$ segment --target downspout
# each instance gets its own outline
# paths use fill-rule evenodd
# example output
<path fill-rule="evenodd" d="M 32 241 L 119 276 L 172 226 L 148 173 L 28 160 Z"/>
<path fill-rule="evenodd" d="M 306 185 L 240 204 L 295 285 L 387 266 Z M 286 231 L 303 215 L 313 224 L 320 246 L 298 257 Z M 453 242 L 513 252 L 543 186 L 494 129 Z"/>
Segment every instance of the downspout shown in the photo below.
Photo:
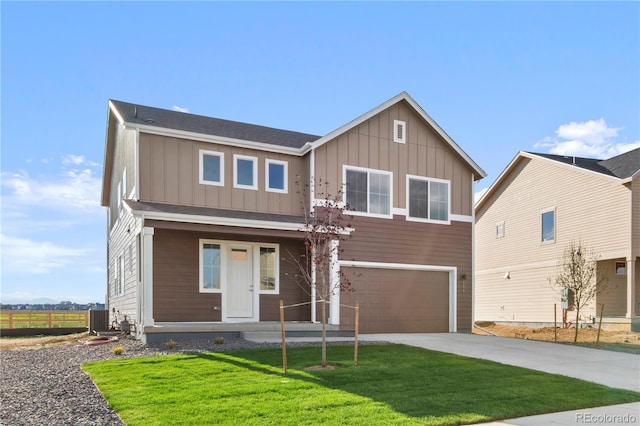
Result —
<path fill-rule="evenodd" d="M 474 175 L 472 172 L 471 177 L 471 204 L 472 222 L 471 245 L 471 275 L 470 279 L 471 291 L 471 326 L 470 330 L 473 332 L 475 321 L 475 204 L 473 200 L 475 188 L 475 182 Z"/>

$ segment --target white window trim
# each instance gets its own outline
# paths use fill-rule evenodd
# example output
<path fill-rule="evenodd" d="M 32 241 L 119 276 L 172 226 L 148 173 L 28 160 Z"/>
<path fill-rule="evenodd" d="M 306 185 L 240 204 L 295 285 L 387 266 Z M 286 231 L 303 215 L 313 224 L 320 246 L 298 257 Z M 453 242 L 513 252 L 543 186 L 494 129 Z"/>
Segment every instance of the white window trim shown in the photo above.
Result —
<path fill-rule="evenodd" d="M 259 294 L 279 294 L 280 262 L 280 253 L 279 244 L 265 243 L 253 243 L 254 249 L 254 268 L 255 274 L 254 281 L 255 283 L 254 288 L 257 288 Z M 260 248 L 274 248 L 276 260 L 275 265 L 275 286 L 274 290 L 265 290 L 261 289 L 260 282 Z"/>
<path fill-rule="evenodd" d="M 253 288 L 256 289 L 258 294 L 279 294 L 280 270 L 280 248 L 279 244 L 273 243 L 269 243 L 238 241 L 225 240 L 203 239 L 199 239 L 199 293 L 217 293 L 222 294 L 226 293 L 227 272 L 228 266 L 228 258 L 227 254 L 229 246 L 237 244 L 248 245 L 252 247 L 253 255 Z M 220 258 L 220 289 L 214 289 L 204 288 L 203 283 L 203 248 L 204 244 L 215 244 L 220 246 L 221 253 Z M 274 290 L 262 290 L 260 287 L 260 247 L 276 248 L 276 263 L 275 267 L 276 281 Z"/>
<path fill-rule="evenodd" d="M 265 189 L 267 192 L 284 193 L 288 193 L 288 162 L 284 161 L 269 159 L 265 159 Z M 270 188 L 270 181 L 269 168 L 270 164 L 281 165 L 284 167 L 284 181 L 283 179 L 284 189 L 274 188 Z"/>
<path fill-rule="evenodd" d="M 349 215 L 358 216 L 363 216 L 380 218 L 391 219 L 393 218 L 393 173 L 389 171 L 380 170 L 348 165 L 343 165 L 343 177 L 342 189 L 344 200 L 346 206 L 346 174 L 348 170 L 367 173 L 367 185 L 370 184 L 369 174 L 372 173 L 388 175 L 390 179 L 390 187 L 389 194 L 390 200 L 389 213 L 388 215 L 375 213 L 355 211 L 356 210 L 346 210 Z M 369 200 L 367 200 L 367 210 L 369 210 L 370 206 Z M 367 196 L 369 196 L 369 187 L 367 187 Z"/>
<path fill-rule="evenodd" d="M 406 221 L 417 222 L 441 224 L 451 224 L 451 182 L 447 180 L 414 175 L 406 174 Z M 428 200 L 431 200 L 430 193 L 430 182 L 444 183 L 447 184 L 447 195 L 448 199 L 447 208 L 447 220 L 436 220 L 428 218 L 418 218 L 410 216 L 410 191 L 409 186 L 410 180 L 417 180 L 427 182 Z M 427 206 L 428 216 L 430 213 L 430 205 Z"/>
<path fill-rule="evenodd" d="M 204 150 L 200 149 L 199 152 L 199 184 L 218 186 L 224 186 L 224 153 L 215 151 Z M 204 155 L 215 156 L 219 157 L 220 161 L 220 180 L 219 182 L 207 180 L 204 179 Z"/>
<path fill-rule="evenodd" d="M 496 239 L 501 239 L 505 237 L 505 222 L 503 221 L 496 223 L 496 236 L 495 234 Z M 502 234 L 501 236 L 498 232 L 499 227 L 502 227 Z"/>
<path fill-rule="evenodd" d="M 539 235 L 541 244 L 554 244 L 556 241 L 556 235 L 557 221 L 556 208 L 554 207 L 552 208 L 548 208 L 540 211 L 539 221 L 540 227 L 540 233 Z M 550 240 L 543 240 L 543 229 L 542 216 L 549 212 L 553 212 L 553 238 Z"/>
<path fill-rule="evenodd" d="M 199 293 L 223 293 L 226 288 L 226 266 L 227 260 L 226 247 L 225 245 L 226 241 L 213 240 L 209 239 L 199 239 Z M 203 257 L 204 251 L 203 249 L 205 244 L 215 244 L 220 246 L 220 289 L 210 288 L 205 288 L 203 284 L 204 283 L 203 268 Z"/>
<path fill-rule="evenodd" d="M 258 190 L 258 158 L 253 156 L 249 156 L 234 154 L 234 188 L 245 189 Z M 253 162 L 253 185 L 244 185 L 238 183 L 237 166 L 237 160 L 247 160 Z"/>

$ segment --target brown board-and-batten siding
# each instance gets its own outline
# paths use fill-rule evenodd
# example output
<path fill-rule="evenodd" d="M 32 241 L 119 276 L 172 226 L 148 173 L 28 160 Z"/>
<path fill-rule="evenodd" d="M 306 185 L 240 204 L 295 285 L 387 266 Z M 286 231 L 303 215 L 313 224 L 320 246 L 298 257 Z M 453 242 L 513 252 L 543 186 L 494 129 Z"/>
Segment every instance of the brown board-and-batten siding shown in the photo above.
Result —
<path fill-rule="evenodd" d="M 344 251 L 339 255 L 348 265 L 349 260 L 374 264 L 373 268 L 361 267 L 346 267 L 345 272 L 352 282 L 352 292 L 342 292 L 341 303 L 352 306 L 357 300 L 360 304 L 363 332 L 449 332 L 450 286 L 448 272 L 436 270 L 440 267 L 456 269 L 455 313 L 457 330 L 468 330 L 471 326 L 472 281 L 471 266 L 472 247 L 471 243 L 472 223 L 452 221 L 449 225 L 408 222 L 401 216 L 395 216 L 393 220 L 385 220 L 356 216 L 350 221 L 356 232 L 341 245 Z M 341 328 L 348 329 L 353 323 L 353 313 L 343 309 L 341 313 Z M 398 268 L 384 269 L 384 264 L 397 264 Z M 434 270 L 423 270 L 431 266 Z"/>
<path fill-rule="evenodd" d="M 161 228 L 162 221 L 154 221 L 155 228 L 154 239 L 154 260 L 153 309 L 155 322 L 218 322 L 222 320 L 220 307 L 223 300 L 221 293 L 200 293 L 199 288 L 199 241 L 203 239 L 272 243 L 279 244 L 280 250 L 280 294 L 260 294 L 260 321 L 275 321 L 279 319 L 279 302 L 282 298 L 287 305 L 309 302 L 309 297 L 298 283 L 292 278 L 296 272 L 295 267 L 286 259 L 290 253 L 298 253 L 301 245 L 300 240 L 251 235 L 241 235 L 229 233 L 218 233 Z M 297 306 L 286 311 L 288 321 L 308 321 L 310 317 L 310 305 Z M 167 223 L 168 228 L 176 224 Z"/>

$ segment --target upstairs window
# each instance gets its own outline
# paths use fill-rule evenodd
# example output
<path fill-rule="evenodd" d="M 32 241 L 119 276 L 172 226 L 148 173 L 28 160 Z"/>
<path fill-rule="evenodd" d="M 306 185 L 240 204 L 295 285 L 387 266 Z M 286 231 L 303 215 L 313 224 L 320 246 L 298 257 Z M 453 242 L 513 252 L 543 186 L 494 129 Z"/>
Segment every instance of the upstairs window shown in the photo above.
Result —
<path fill-rule="evenodd" d="M 399 143 L 405 143 L 406 141 L 406 134 L 405 136 L 406 128 L 406 123 L 403 121 L 398 120 L 394 120 L 393 133 L 393 138 L 394 142 Z"/>
<path fill-rule="evenodd" d="M 288 193 L 287 179 L 288 180 L 287 174 L 288 162 L 266 159 L 266 172 L 265 170 L 266 191 L 272 192 Z"/>
<path fill-rule="evenodd" d="M 234 187 L 236 188 L 257 190 L 258 185 L 257 182 L 257 158 L 255 157 L 239 155 L 234 155 L 234 162 L 235 166 L 234 171 Z"/>
<path fill-rule="evenodd" d="M 224 186 L 224 154 L 219 152 L 200 150 L 200 183 L 204 184 L 220 186 Z"/>
<path fill-rule="evenodd" d="M 407 176 L 408 220 L 429 221 L 449 223 L 450 205 L 450 186 L 448 181 L 443 180 L 431 179 L 415 176 Z"/>
<path fill-rule="evenodd" d="M 391 217 L 391 182 L 392 174 L 387 172 L 358 168 L 345 168 L 345 190 L 347 207 L 350 211 L 380 216 Z"/>
<path fill-rule="evenodd" d="M 549 210 L 541 213 L 541 242 L 545 243 L 549 242 L 553 242 L 555 239 L 555 210 Z"/>

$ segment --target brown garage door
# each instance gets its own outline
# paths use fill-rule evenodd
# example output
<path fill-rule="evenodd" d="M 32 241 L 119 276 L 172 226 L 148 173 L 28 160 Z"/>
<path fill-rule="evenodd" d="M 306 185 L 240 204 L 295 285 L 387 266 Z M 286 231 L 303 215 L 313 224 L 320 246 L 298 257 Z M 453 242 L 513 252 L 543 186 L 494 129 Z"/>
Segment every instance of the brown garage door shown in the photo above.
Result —
<path fill-rule="evenodd" d="M 341 292 L 341 304 L 352 305 L 358 300 L 360 307 L 359 329 L 360 333 L 419 332 L 449 332 L 449 273 L 443 272 L 343 267 L 345 274 L 351 279 L 353 292 Z M 341 307 L 341 328 L 352 330 L 355 324 L 353 309 Z"/>

